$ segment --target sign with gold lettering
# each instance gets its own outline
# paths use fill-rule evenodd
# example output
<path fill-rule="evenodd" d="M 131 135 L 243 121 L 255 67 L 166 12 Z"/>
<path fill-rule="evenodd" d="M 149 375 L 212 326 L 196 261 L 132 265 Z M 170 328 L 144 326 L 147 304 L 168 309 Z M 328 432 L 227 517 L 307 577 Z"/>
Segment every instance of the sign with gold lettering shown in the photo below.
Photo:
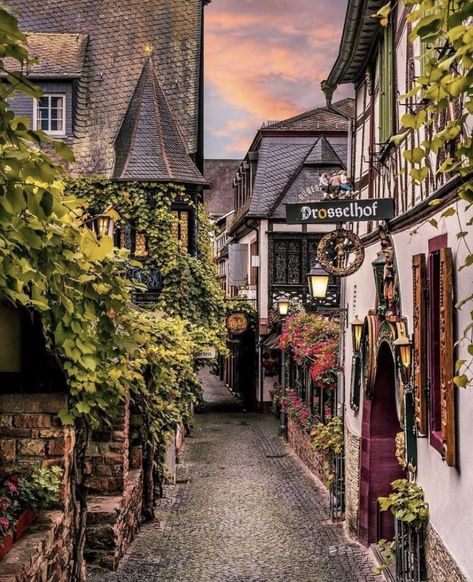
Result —
<path fill-rule="evenodd" d="M 246 332 L 249 326 L 249 321 L 247 315 L 238 311 L 227 316 L 226 322 L 226 326 L 229 332 L 234 335 L 240 335 Z"/>
<path fill-rule="evenodd" d="M 390 198 L 384 198 L 380 199 L 350 200 L 344 200 L 312 202 L 286 205 L 286 222 L 289 224 L 297 224 L 320 223 L 330 224 L 355 221 L 373 221 L 389 219 L 394 217 L 394 200 Z"/>

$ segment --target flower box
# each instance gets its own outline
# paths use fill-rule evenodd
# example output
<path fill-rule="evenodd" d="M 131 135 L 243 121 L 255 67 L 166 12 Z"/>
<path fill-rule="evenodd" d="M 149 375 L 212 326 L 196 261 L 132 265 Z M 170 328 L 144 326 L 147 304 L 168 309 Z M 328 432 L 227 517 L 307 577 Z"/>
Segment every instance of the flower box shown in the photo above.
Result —
<path fill-rule="evenodd" d="M 10 535 L 6 535 L 0 538 L 0 559 L 2 559 L 11 549 L 13 545 L 13 537 Z"/>
<path fill-rule="evenodd" d="M 6 535 L 0 538 L 0 560 L 11 550 L 15 540 L 16 541 L 27 531 L 30 526 L 36 519 L 37 515 L 34 511 L 30 509 L 23 512 L 20 515 L 15 526 L 15 530 L 13 535 Z"/>

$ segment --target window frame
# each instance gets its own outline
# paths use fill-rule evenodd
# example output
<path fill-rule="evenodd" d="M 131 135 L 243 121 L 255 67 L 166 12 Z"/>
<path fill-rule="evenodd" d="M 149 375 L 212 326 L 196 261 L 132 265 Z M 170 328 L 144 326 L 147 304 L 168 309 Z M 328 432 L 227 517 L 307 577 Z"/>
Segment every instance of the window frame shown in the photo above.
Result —
<path fill-rule="evenodd" d="M 44 130 L 40 127 L 38 127 L 39 99 L 34 98 L 33 103 L 33 128 L 35 131 L 40 130 L 44 131 L 47 135 L 64 137 L 67 135 L 66 122 L 67 105 L 66 104 L 66 93 L 44 93 L 41 97 L 47 97 L 49 101 L 48 108 L 49 117 L 48 121 L 48 125 L 51 126 L 51 98 L 56 97 L 62 99 L 63 130 Z"/>

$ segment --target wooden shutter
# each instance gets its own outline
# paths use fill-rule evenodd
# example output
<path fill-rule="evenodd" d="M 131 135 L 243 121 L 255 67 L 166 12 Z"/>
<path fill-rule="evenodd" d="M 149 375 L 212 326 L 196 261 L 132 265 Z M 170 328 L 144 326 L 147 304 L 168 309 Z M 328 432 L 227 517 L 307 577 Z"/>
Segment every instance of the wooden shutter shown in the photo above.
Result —
<path fill-rule="evenodd" d="M 413 277 L 413 331 L 414 335 L 413 348 L 414 378 L 413 378 L 415 402 L 415 422 L 417 429 L 419 435 L 427 435 L 427 409 L 426 394 L 427 360 L 426 307 L 425 300 L 426 278 L 425 254 L 418 254 L 412 257 Z"/>
<path fill-rule="evenodd" d="M 455 466 L 456 460 L 455 425 L 455 390 L 453 381 L 454 369 L 453 309 L 453 265 L 451 248 L 441 248 L 440 253 L 440 291 L 439 295 L 440 305 L 440 390 L 441 424 L 443 443 L 443 456 L 449 466 Z"/>

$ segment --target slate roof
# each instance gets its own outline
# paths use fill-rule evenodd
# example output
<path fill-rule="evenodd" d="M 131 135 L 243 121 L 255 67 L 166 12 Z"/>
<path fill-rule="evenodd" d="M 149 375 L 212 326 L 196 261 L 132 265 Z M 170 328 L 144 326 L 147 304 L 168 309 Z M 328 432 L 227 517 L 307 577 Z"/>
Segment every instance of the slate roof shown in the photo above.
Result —
<path fill-rule="evenodd" d="M 50 33 L 32 33 L 27 35 L 27 42 L 30 56 L 37 58 L 39 62 L 29 66 L 26 72 L 29 76 L 39 79 L 49 79 L 80 78 L 83 68 L 88 36 L 84 34 Z"/>
<path fill-rule="evenodd" d="M 315 143 L 304 162 L 305 164 L 328 165 L 334 164 L 344 166 L 345 164 L 324 136 L 320 136 Z"/>
<path fill-rule="evenodd" d="M 204 192 L 204 203 L 209 214 L 220 216 L 234 209 L 234 201 L 233 180 L 242 160 L 228 159 L 208 159 L 204 161 L 204 176 L 207 181 L 211 183 L 212 189 Z"/>
<path fill-rule="evenodd" d="M 88 40 L 82 76 L 78 86 L 76 104 L 74 149 L 77 160 L 75 171 L 82 173 L 111 175 L 114 167 L 114 144 L 143 69 L 146 47 L 152 47 L 152 58 L 159 82 L 184 139 L 189 154 L 197 153 L 198 146 L 199 88 L 201 43 L 202 0 L 102 0 L 7 0 L 7 5 L 19 12 L 20 28 L 27 33 L 59 33 L 88 35 Z"/>
<path fill-rule="evenodd" d="M 339 130 L 337 131 L 347 130 L 349 121 L 344 117 L 327 107 L 318 107 L 298 115 L 279 122 L 272 122 L 268 125 L 263 126 L 265 130 L 282 130 L 315 131 L 330 131 Z M 344 114 L 354 117 L 355 109 L 355 101 L 351 98 L 346 98 L 334 104 L 333 107 L 339 108 Z"/>
<path fill-rule="evenodd" d="M 201 184 L 206 184 L 206 182 L 187 153 L 185 144 L 168 104 L 156 74 L 152 60 L 149 56 L 145 62 L 142 72 L 115 143 L 116 156 L 113 177 L 122 180 L 168 181 Z"/>

